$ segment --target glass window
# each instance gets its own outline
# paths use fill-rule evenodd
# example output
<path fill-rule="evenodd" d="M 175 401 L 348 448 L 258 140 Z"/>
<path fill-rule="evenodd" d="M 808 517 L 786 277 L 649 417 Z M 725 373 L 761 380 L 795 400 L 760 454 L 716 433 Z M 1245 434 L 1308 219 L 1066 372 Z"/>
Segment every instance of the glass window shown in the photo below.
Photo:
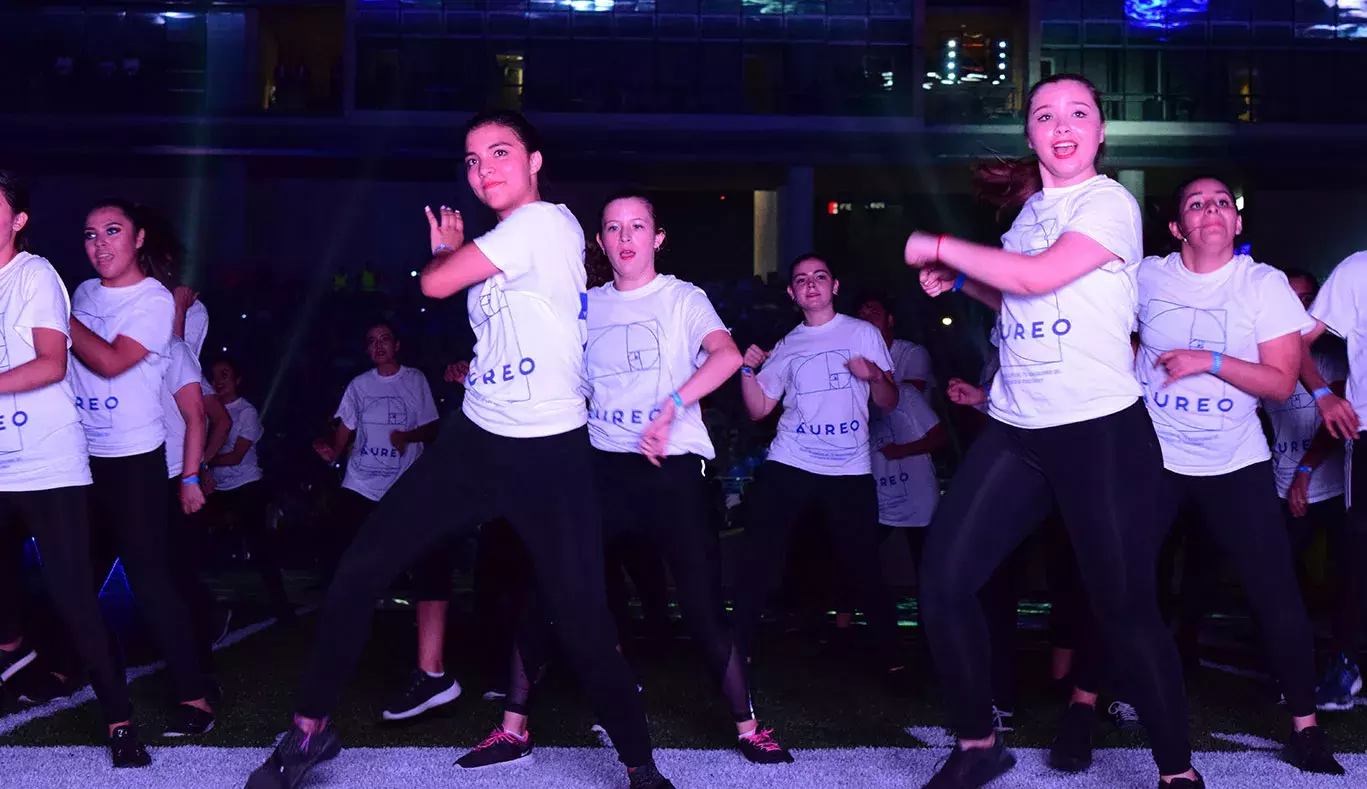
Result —
<path fill-rule="evenodd" d="M 1042 26 L 1042 42 L 1043 46 L 1076 45 L 1080 43 L 1079 27 L 1077 23 L 1044 22 Z"/>

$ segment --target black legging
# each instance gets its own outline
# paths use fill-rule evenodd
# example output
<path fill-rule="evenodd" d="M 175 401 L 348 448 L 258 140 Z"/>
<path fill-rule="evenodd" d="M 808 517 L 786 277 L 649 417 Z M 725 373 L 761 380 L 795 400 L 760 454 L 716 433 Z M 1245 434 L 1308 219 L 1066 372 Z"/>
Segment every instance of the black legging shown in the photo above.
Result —
<path fill-rule="evenodd" d="M 139 609 L 146 616 L 151 633 L 167 660 L 178 701 L 186 702 L 204 698 L 204 678 L 195 646 L 190 613 L 172 578 L 166 490 L 167 472 L 164 447 L 150 452 L 118 458 L 90 457 L 93 484 L 90 490 L 91 516 L 97 559 L 92 575 L 98 588 L 116 557 L 120 560 Z M 122 669 L 121 654 L 114 656 Z"/>
<path fill-rule="evenodd" d="M 50 597 L 83 666 L 90 674 L 92 685 L 107 723 L 112 724 L 131 719 L 132 708 L 124 678 L 110 651 L 110 638 L 90 583 L 93 576 L 88 508 L 88 487 L 69 487 L 39 491 L 0 493 L 0 532 L 17 523 L 34 537 Z M 15 565 L 0 569 L 4 591 L 0 607 L 0 642 L 11 641 L 23 635 L 16 615 L 22 602 L 22 589 L 18 588 L 19 567 Z"/>
<path fill-rule="evenodd" d="M 1050 428 L 1020 429 L 992 419 L 969 451 L 938 508 L 930 528 L 922 570 L 923 617 L 955 731 L 962 740 L 986 739 L 992 732 L 989 631 L 977 593 L 1009 555 L 1036 529 L 1056 501 L 1115 664 L 1127 677 L 1138 712 L 1145 721 L 1160 774 L 1180 774 L 1190 769 L 1190 747 L 1187 737 L 1187 708 L 1177 653 L 1160 616 L 1154 587 L 1156 556 L 1166 525 L 1155 501 L 1162 472 L 1160 448 L 1144 404 L 1139 402 L 1110 416 Z"/>
<path fill-rule="evenodd" d="M 215 601 L 201 577 L 204 540 L 205 519 L 203 510 L 192 515 L 185 515 L 180 500 L 182 484 L 178 476 L 167 481 L 166 505 L 168 512 L 173 581 L 186 603 L 191 618 L 194 638 L 201 669 L 207 673 L 213 673 L 212 647 L 220 633 L 214 626 Z"/>
<path fill-rule="evenodd" d="M 891 596 L 882 581 L 875 483 L 871 474 L 836 476 L 819 475 L 774 461 L 762 463 L 748 492 L 746 527 L 742 536 L 741 556 L 746 576 L 737 590 L 733 618 L 736 641 L 743 655 L 752 655 L 757 627 L 769 593 L 783 571 L 792 537 L 799 520 L 814 506 L 821 509 L 829 526 L 832 547 L 840 561 L 888 669 L 905 665 L 897 642 L 896 615 Z"/>
<path fill-rule="evenodd" d="M 268 521 L 269 496 L 264 481 L 255 481 L 231 490 L 217 490 L 208 498 L 208 505 L 214 517 L 223 521 L 245 544 L 252 564 L 260 576 L 269 600 L 277 615 L 288 616 L 293 612 L 286 592 L 274 534 Z"/>
<path fill-rule="evenodd" d="M 651 762 L 651 747 L 643 708 L 628 667 L 615 648 L 616 640 L 604 586 L 602 524 L 585 427 L 552 436 L 528 438 L 501 437 L 479 428 L 458 412 L 446 418 L 437 438 L 386 494 L 344 555 L 319 616 L 317 640 L 299 692 L 297 713 L 315 719 L 329 715 L 370 634 L 374 602 L 400 572 L 456 537 L 472 535 L 478 526 L 502 515 L 520 532 L 561 646 L 625 765 L 632 768 Z"/>
<path fill-rule="evenodd" d="M 1283 507 L 1298 574 L 1303 580 L 1305 568 L 1303 556 L 1321 527 L 1326 531 L 1333 583 L 1333 634 L 1334 652 L 1344 654 L 1350 662 L 1357 662 L 1363 618 L 1364 599 L 1355 592 L 1362 566 L 1355 551 L 1362 547 L 1356 543 L 1362 538 L 1352 530 L 1362 526 L 1349 521 L 1343 496 L 1338 496 L 1326 500 L 1309 504 L 1306 515 L 1299 517 L 1293 516 L 1283 501 Z M 1306 586 L 1302 579 L 1302 589 Z"/>

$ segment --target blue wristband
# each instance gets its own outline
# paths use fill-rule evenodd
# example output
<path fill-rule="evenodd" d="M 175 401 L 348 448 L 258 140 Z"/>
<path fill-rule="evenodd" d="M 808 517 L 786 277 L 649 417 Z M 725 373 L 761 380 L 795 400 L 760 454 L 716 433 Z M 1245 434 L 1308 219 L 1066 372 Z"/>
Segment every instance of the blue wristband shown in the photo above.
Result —
<path fill-rule="evenodd" d="M 741 374 L 745 374 L 754 375 L 754 368 L 747 365 L 744 365 L 739 368 Z"/>
<path fill-rule="evenodd" d="M 200 480 L 199 475 L 193 475 L 181 478 L 181 483 L 188 485 L 195 484 L 199 484 Z"/>
<path fill-rule="evenodd" d="M 1223 360 L 1223 354 L 1220 352 L 1212 352 L 1213 358 L 1212 366 L 1210 370 L 1210 374 L 1218 374 L 1222 366 Z"/>
<path fill-rule="evenodd" d="M 1296 470 L 1299 473 L 1313 474 L 1315 468 L 1305 465 L 1299 465 Z"/>
<path fill-rule="evenodd" d="M 683 409 L 686 407 L 683 399 L 677 391 L 670 394 L 670 398 L 678 409 Z"/>
<path fill-rule="evenodd" d="M 1322 387 L 1317 389 L 1312 393 L 1315 400 L 1317 401 L 1326 396 L 1333 394 L 1332 390 L 1328 387 Z"/>
<path fill-rule="evenodd" d="M 956 278 L 952 287 L 952 292 L 958 292 L 962 290 L 967 280 L 966 274 L 960 272 Z"/>

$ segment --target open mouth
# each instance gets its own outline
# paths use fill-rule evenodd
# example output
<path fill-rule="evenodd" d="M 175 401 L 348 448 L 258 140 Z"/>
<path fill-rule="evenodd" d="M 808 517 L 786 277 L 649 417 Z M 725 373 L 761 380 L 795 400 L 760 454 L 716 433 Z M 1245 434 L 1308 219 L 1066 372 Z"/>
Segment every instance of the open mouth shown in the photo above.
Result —
<path fill-rule="evenodd" d="M 636 252 L 630 249 L 621 249 L 618 254 L 619 259 L 623 261 L 628 261 L 634 259 Z"/>
<path fill-rule="evenodd" d="M 1055 157 L 1061 159 L 1065 159 L 1069 158 L 1076 153 L 1078 146 L 1076 142 L 1061 142 L 1053 145 L 1052 147 Z"/>

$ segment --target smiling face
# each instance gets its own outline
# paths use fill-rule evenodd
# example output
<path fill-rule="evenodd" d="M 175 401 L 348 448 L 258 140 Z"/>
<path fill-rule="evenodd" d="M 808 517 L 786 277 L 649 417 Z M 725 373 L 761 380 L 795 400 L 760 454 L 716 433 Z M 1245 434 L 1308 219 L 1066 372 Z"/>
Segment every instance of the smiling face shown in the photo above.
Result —
<path fill-rule="evenodd" d="M 1237 209 L 1235 198 L 1227 185 L 1215 178 L 1201 178 L 1194 181 L 1182 190 L 1177 220 L 1170 224 L 1170 230 L 1176 238 L 1195 248 L 1218 250 L 1232 247 L 1235 239 L 1242 231 L 1242 220 Z"/>
<path fill-rule="evenodd" d="M 501 218 L 522 206 L 538 199 L 537 176 L 543 163 L 540 152 L 528 152 L 525 144 L 513 128 L 495 123 L 486 123 L 471 130 L 466 137 L 465 165 L 469 184 L 478 199 L 493 210 Z"/>
<path fill-rule="evenodd" d="M 1026 133 L 1029 146 L 1039 158 L 1044 187 L 1065 187 L 1080 183 L 1096 175 L 1096 160 L 1100 146 L 1105 140 L 1105 129 L 1102 114 L 1088 85 L 1070 79 L 1040 85 L 1032 94 L 1026 126 Z"/>
<path fill-rule="evenodd" d="M 213 365 L 211 372 L 210 382 L 217 394 L 224 403 L 234 402 L 238 397 L 237 391 L 240 381 L 232 365 L 225 362 L 218 362 Z"/>
<path fill-rule="evenodd" d="M 655 253 L 664 242 L 665 234 L 655 226 L 653 207 L 647 200 L 639 197 L 624 197 L 612 201 L 604 208 L 598 241 L 608 258 L 617 277 L 630 280 L 641 279 L 644 275 L 655 271 Z"/>
<path fill-rule="evenodd" d="M 134 226 L 132 219 L 121 209 L 113 206 L 97 208 L 88 215 L 84 232 L 86 254 L 101 279 L 108 284 L 139 280 L 144 277 L 138 266 L 138 256 L 146 235 Z"/>
<path fill-rule="evenodd" d="M 839 287 L 838 282 L 833 276 L 827 263 L 819 258 L 809 258 L 800 262 L 793 267 L 788 294 L 804 312 L 820 311 L 830 307 Z"/>

